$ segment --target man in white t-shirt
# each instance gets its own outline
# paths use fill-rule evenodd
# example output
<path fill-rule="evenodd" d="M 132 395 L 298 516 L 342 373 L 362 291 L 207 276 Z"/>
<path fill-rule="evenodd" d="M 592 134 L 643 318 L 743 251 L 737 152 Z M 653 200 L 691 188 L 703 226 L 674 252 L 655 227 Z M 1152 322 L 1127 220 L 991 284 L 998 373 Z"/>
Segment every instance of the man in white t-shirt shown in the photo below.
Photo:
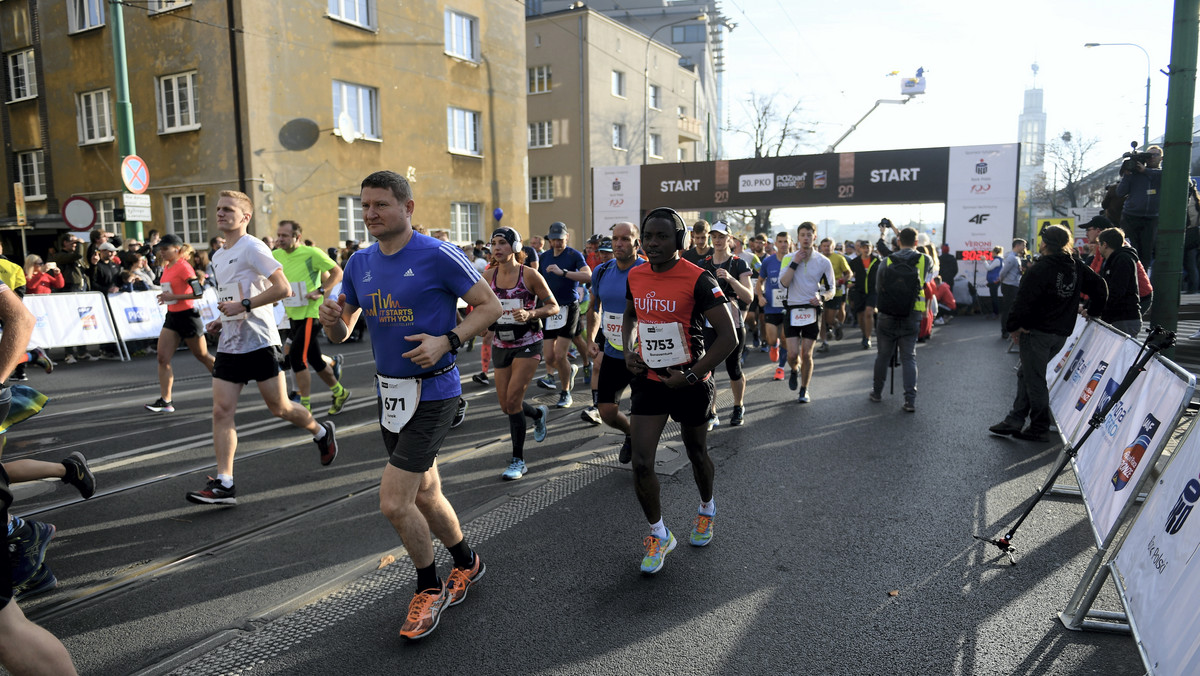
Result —
<path fill-rule="evenodd" d="M 218 475 L 202 490 L 189 492 L 186 497 L 191 503 L 236 505 L 236 491 L 233 481 L 233 466 L 237 440 L 234 418 L 240 393 L 248 381 L 256 381 L 261 395 L 272 414 L 310 432 L 319 450 L 321 465 L 331 465 L 337 453 L 334 424 L 329 422 L 318 424 L 306 408 L 288 399 L 280 365 L 283 352 L 271 304 L 288 296 L 291 291 L 281 265 L 262 241 L 245 233 L 253 213 L 253 205 L 245 193 L 221 190 L 217 206 L 217 225 L 226 242 L 214 255 L 210 266 L 217 286 L 219 317 L 208 325 L 207 330 L 220 336 L 213 369 L 213 436 Z"/>

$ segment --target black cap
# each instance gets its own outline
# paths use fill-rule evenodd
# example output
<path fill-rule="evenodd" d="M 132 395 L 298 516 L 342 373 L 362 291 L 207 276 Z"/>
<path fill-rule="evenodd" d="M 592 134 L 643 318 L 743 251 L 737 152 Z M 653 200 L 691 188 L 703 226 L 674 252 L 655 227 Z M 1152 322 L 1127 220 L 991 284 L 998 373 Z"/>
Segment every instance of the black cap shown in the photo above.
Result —
<path fill-rule="evenodd" d="M 155 248 L 159 248 L 169 246 L 182 246 L 183 242 L 179 237 L 173 234 L 168 233 L 163 235 L 155 246 Z"/>
<path fill-rule="evenodd" d="M 549 227 L 546 237 L 548 239 L 564 239 L 567 232 L 567 226 L 561 222 L 554 222 Z"/>
<path fill-rule="evenodd" d="M 1112 223 L 1109 219 L 1102 215 L 1095 215 L 1084 227 L 1085 230 L 1095 229 L 1104 230 L 1113 227 Z"/>

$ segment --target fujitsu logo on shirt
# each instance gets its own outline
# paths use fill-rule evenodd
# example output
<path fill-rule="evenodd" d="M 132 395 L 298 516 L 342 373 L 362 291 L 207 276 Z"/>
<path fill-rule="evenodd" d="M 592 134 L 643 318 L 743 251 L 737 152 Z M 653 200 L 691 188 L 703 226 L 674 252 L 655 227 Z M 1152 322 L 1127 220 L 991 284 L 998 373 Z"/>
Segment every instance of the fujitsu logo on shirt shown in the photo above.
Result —
<path fill-rule="evenodd" d="M 668 299 L 659 299 L 655 297 L 655 292 L 651 291 L 642 298 L 635 298 L 634 301 L 636 309 L 645 312 L 661 312 L 674 313 L 676 310 L 676 301 Z"/>

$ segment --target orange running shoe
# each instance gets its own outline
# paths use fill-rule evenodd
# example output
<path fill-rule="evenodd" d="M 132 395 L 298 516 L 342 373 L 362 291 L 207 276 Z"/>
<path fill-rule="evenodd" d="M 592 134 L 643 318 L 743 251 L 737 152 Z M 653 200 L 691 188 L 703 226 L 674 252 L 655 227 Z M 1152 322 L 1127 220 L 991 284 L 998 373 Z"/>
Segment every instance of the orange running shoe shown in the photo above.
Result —
<path fill-rule="evenodd" d="M 770 347 L 768 354 L 769 354 L 769 358 L 772 363 L 777 363 L 779 358 L 779 348 L 776 344 Z"/>
<path fill-rule="evenodd" d="M 433 632 L 439 623 L 441 613 L 446 603 L 448 596 L 446 586 L 444 582 L 440 588 L 432 588 L 416 593 L 409 605 L 407 617 L 399 632 L 401 637 L 412 640 L 419 639 Z"/>
<path fill-rule="evenodd" d="M 773 380 L 778 381 L 782 381 L 784 378 L 784 369 L 781 367 L 776 367 L 774 375 Z"/>
<path fill-rule="evenodd" d="M 474 556 L 475 561 L 473 566 L 469 569 L 454 567 L 446 583 L 449 597 L 446 603 L 447 607 L 457 605 L 464 600 L 470 587 L 483 577 L 486 571 L 486 566 L 476 552 Z"/>

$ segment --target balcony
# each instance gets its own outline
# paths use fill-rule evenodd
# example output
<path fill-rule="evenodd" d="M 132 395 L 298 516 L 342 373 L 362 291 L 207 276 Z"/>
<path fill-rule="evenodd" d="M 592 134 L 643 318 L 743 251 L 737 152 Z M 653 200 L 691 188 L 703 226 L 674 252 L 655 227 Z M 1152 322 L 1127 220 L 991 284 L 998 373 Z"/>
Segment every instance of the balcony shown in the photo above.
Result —
<path fill-rule="evenodd" d="M 679 142 L 697 142 L 702 140 L 703 122 L 699 119 L 687 116 L 681 115 L 678 118 L 678 138 Z"/>

